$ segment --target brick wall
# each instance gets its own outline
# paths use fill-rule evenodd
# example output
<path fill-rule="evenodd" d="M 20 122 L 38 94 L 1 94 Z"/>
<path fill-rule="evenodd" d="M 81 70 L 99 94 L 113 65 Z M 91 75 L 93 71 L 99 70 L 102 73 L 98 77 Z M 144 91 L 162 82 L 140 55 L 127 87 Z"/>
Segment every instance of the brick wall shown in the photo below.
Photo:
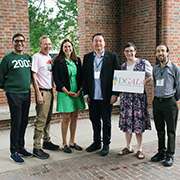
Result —
<path fill-rule="evenodd" d="M 120 32 L 119 11 L 120 8 L 119 5 L 119 1 L 115 0 L 84 0 L 78 0 L 78 15 L 79 19 L 78 23 L 79 45 L 79 53 L 81 58 L 82 58 L 84 54 L 89 52 L 93 50 L 92 49 L 91 43 L 92 44 L 91 36 L 98 32 L 102 32 L 104 34 L 106 43 L 106 49 L 113 51 L 119 54 L 120 50 L 118 45 L 120 40 Z"/>
<path fill-rule="evenodd" d="M 28 0 L 5 0 L 7 1 L 0 0 L 0 61 L 3 56 L 13 50 L 12 41 L 12 36 L 16 33 L 22 33 L 26 37 L 26 41 L 25 52 L 30 53 L 29 30 L 28 7 Z M 98 14 L 96 14 L 97 20 L 94 25 L 95 25 L 96 29 L 93 33 L 89 30 L 90 33 L 85 35 L 87 35 L 87 40 L 84 41 L 84 46 L 88 45 L 84 48 L 82 42 L 80 48 L 81 52 L 91 51 L 91 37 L 94 33 L 99 32 L 103 29 L 106 29 L 106 37 L 107 45 L 108 49 L 112 51 L 114 50 L 118 51 L 118 47 L 116 45 L 118 41 L 117 37 L 118 29 L 111 26 L 115 23 L 118 28 L 118 16 L 114 12 L 114 7 L 118 8 L 116 4 L 117 4 L 115 0 L 107 2 L 105 0 L 105 4 L 101 2 L 101 9 Z M 0 130 L 5 130 L 10 129 L 10 119 L 0 121 Z M 5 93 L 0 89 L 0 106 L 7 106 Z M 60 113 L 54 113 L 52 117 L 52 123 L 59 122 L 61 121 L 61 117 Z M 80 119 L 89 117 L 89 113 L 87 109 L 83 111 L 80 111 L 79 118 Z M 29 118 L 29 125 L 32 126 L 35 119 L 35 115 Z M 113 108 L 113 113 L 117 114 L 119 111 L 119 106 Z M 32 87 L 32 88 L 31 102 L 34 102 L 34 91 Z M 79 10 L 80 19 L 86 18 L 82 16 L 83 12 Z M 82 19 L 82 23 L 79 28 L 83 31 L 83 27 L 85 28 L 84 24 Z M 103 19 L 98 17 L 99 14 L 104 15 Z M 83 8 L 83 1 L 82 3 L 78 0 L 78 4 L 80 4 Z M 108 10 L 111 9 L 111 14 L 108 13 Z M 94 26 L 89 23 L 91 27 L 89 27 L 90 29 Z M 54 88 L 55 97 L 56 96 L 56 92 Z M 83 10 L 88 10 L 88 6 L 87 8 Z M 100 23 L 98 19 L 102 20 Z M 114 45 L 113 42 L 117 42 Z M 107 19 L 108 14 L 110 15 Z M 96 11 L 98 8 L 96 6 Z M 89 11 L 90 15 L 92 13 Z M 90 19 L 92 17 L 89 17 L 89 21 Z M 109 34 L 112 33 L 113 35 Z M 84 38 L 84 36 L 81 37 Z"/>
<path fill-rule="evenodd" d="M 154 50 L 156 46 L 156 0 L 142 1 L 144 0 L 123 0 L 125 1 L 111 0 L 108 1 L 104 0 L 78 0 L 79 30 L 79 51 L 81 58 L 86 53 L 92 51 L 91 42 L 91 36 L 97 32 L 101 32 L 105 35 L 106 49 L 116 52 L 118 55 L 121 63 L 125 61 L 123 50 L 123 46 L 129 41 L 133 42 L 137 47 L 137 56 L 149 60 L 154 66 L 155 62 Z M 147 86 L 148 97 L 150 106 L 151 108 L 151 104 L 153 95 L 152 83 Z"/>
<path fill-rule="evenodd" d="M 125 1 L 120 1 L 120 17 L 121 35 L 120 46 L 121 52 L 120 56 L 121 62 L 125 60 L 124 54 L 123 51 L 123 46 L 128 42 L 132 42 L 136 45 L 137 49 L 137 53 L 136 57 L 141 57 L 141 58 L 149 60 L 154 67 L 156 60 L 154 53 L 155 48 L 157 43 L 156 34 L 156 6 L 157 1 L 155 0 L 144 1 L 138 0 L 127 0 Z M 146 86 L 146 90 L 148 94 L 148 98 L 150 107 L 152 107 L 153 91 L 153 84 L 151 83 Z"/>
<path fill-rule="evenodd" d="M 180 65 L 180 59 L 179 42 L 180 32 L 179 25 L 180 27 L 179 14 L 180 0 L 150 0 L 148 1 L 142 0 L 78 0 L 79 32 L 79 52 L 81 59 L 85 53 L 92 51 L 91 40 L 92 35 L 98 32 L 102 32 L 105 36 L 106 45 L 106 49 L 117 53 L 122 64 L 124 60 L 123 47 L 128 41 L 132 41 L 138 48 L 137 56 L 149 60 L 154 67 L 155 63 L 155 59 L 154 52 L 156 45 L 162 42 L 166 43 L 170 48 L 170 57 L 172 61 Z M 24 34 L 26 38 L 26 45 L 25 52 L 29 53 L 30 47 L 29 39 L 28 4 L 28 0 L 0 0 L 0 60 L 5 54 L 10 52 L 13 49 L 11 41 L 12 36 L 16 33 L 19 32 Z M 0 92 L 0 106 L 7 105 L 5 94 L 1 89 Z M 152 84 L 147 86 L 149 102 L 151 107 L 151 105 L 153 94 Z M 32 102 L 34 102 L 34 94 L 32 91 Z"/>
<path fill-rule="evenodd" d="M 171 1 L 166 0 L 162 1 L 162 33 L 161 38 L 163 43 L 167 44 L 170 49 L 170 54 L 169 56 L 172 61 L 180 66 L 180 50 L 179 52 L 180 46 L 180 10 L 179 12 L 180 4 L 180 0 L 173 0 Z"/>
<path fill-rule="evenodd" d="M 169 56 L 170 60 L 180 66 L 180 53 L 179 48 L 180 50 L 180 22 L 179 17 L 180 19 L 180 13 L 179 9 L 180 5 L 180 0 L 173 0 L 171 1 L 166 0 L 162 1 L 162 18 L 161 16 L 162 21 L 161 40 L 164 43 L 169 47 L 170 51 Z M 180 109 L 180 101 L 178 104 Z"/>
<path fill-rule="evenodd" d="M 12 41 L 12 36 L 16 33 L 22 33 L 26 38 L 25 52 L 30 53 L 29 31 L 29 27 L 28 8 L 28 0 L 0 0 L 0 61 L 4 55 L 11 52 L 13 50 Z M 7 105 L 5 93 L 1 90 L 0 91 L 0 106 L 4 106 Z"/>

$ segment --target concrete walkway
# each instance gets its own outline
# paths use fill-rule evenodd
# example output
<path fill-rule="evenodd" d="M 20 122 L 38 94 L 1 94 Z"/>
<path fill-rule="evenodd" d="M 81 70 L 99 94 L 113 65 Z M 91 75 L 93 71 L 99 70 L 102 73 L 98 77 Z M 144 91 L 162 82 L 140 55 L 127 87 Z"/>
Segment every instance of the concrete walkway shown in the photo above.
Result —
<path fill-rule="evenodd" d="M 90 121 L 87 119 L 79 120 L 76 135 L 76 143 L 80 145 L 84 148 L 83 151 L 79 151 L 73 150 L 72 154 L 65 154 L 62 150 L 54 151 L 45 150 L 50 154 L 50 158 L 45 160 L 41 160 L 34 157 L 32 158 L 24 158 L 25 163 L 21 165 L 13 163 L 9 158 L 10 154 L 9 149 L 9 131 L 0 132 L 0 179 L 6 180 L 26 179 L 28 180 L 55 179 L 65 180 L 78 179 L 86 180 L 105 179 L 111 180 L 118 179 L 179 179 L 180 173 L 180 128 L 177 129 L 177 142 L 175 160 L 174 166 L 166 168 L 160 163 L 154 163 L 150 162 L 151 156 L 155 154 L 157 149 L 157 139 L 153 121 L 152 122 L 152 131 L 147 131 L 144 133 L 143 142 L 144 152 L 146 156 L 144 160 L 138 160 L 135 156 L 136 153 L 124 156 L 118 156 L 117 154 L 120 149 L 124 148 L 125 144 L 125 140 L 124 133 L 119 130 L 118 125 L 118 115 L 112 115 L 112 141 L 109 155 L 105 157 L 100 156 L 99 151 L 92 153 L 85 152 L 85 148 L 92 143 L 92 130 Z M 60 123 L 51 125 L 51 138 L 52 142 L 61 145 L 62 143 L 60 129 Z M 32 153 L 33 135 L 33 127 L 28 127 L 26 134 L 26 148 Z M 137 151 L 136 146 L 136 140 L 134 135 L 132 141 L 133 148 Z"/>

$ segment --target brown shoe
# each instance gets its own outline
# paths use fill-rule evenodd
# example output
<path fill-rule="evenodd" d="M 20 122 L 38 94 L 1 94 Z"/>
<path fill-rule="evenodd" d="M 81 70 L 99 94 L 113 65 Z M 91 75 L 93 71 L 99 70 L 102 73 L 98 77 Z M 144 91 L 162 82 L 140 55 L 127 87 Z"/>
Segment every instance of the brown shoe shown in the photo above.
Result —
<path fill-rule="evenodd" d="M 129 154 L 134 152 L 133 148 L 132 150 L 127 149 L 129 148 L 125 148 L 119 152 L 118 155 L 124 155 Z"/>
<path fill-rule="evenodd" d="M 144 159 L 145 157 L 145 156 L 142 151 L 137 151 L 136 157 L 139 159 Z"/>

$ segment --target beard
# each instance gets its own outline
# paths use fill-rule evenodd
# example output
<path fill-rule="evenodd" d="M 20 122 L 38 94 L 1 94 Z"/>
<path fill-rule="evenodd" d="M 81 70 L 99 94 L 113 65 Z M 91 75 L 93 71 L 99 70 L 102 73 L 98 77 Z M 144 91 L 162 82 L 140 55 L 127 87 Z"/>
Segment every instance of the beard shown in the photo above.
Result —
<path fill-rule="evenodd" d="M 21 49 L 21 50 L 16 49 L 17 52 L 20 53 L 24 50 Z"/>
<path fill-rule="evenodd" d="M 163 63 L 167 61 L 167 58 L 165 57 L 162 59 L 158 58 L 159 62 Z"/>
<path fill-rule="evenodd" d="M 16 52 L 21 53 L 23 51 L 23 47 L 21 46 L 16 46 L 14 47 L 16 51 Z M 22 48 L 19 48 L 20 47 Z"/>

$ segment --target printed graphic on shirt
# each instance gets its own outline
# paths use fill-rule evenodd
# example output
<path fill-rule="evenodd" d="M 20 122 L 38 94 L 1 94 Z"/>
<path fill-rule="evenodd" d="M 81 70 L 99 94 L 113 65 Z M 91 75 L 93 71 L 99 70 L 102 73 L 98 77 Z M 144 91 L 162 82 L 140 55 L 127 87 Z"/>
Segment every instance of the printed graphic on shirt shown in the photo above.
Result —
<path fill-rule="evenodd" d="M 22 68 L 26 67 L 26 68 L 31 66 L 30 61 L 31 60 L 27 60 L 22 58 L 18 60 L 14 60 L 11 62 L 15 65 L 13 67 L 14 69 L 18 68 Z"/>
<path fill-rule="evenodd" d="M 52 65 L 50 60 L 48 60 L 47 64 L 46 62 L 47 66 L 47 70 L 49 71 L 52 71 Z"/>

